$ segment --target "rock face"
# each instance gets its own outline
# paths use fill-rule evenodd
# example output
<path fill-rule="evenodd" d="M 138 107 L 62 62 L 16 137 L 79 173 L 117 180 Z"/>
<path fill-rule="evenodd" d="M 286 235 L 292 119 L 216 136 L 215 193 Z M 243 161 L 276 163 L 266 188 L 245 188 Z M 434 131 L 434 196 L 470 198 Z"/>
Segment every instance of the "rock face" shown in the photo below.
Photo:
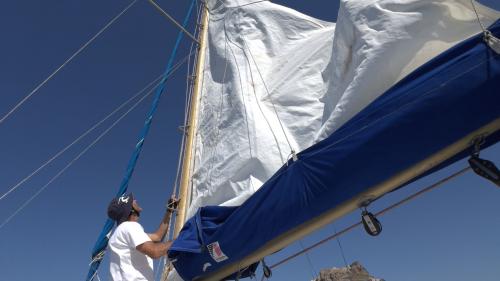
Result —
<path fill-rule="evenodd" d="M 382 279 L 378 279 L 369 275 L 368 271 L 357 261 L 353 263 L 348 267 L 328 269 L 321 270 L 319 276 L 312 281 L 385 281 Z"/>

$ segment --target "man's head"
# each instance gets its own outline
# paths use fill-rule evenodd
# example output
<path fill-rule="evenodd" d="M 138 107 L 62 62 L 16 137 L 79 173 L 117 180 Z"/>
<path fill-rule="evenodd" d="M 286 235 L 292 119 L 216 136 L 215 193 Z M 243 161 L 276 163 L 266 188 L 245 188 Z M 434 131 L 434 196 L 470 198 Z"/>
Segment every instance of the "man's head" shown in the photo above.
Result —
<path fill-rule="evenodd" d="M 116 221 L 118 225 L 123 222 L 128 220 L 130 215 L 134 212 L 138 214 L 142 209 L 138 210 L 132 206 L 137 204 L 136 202 L 134 205 L 134 198 L 132 193 L 128 193 L 118 198 L 113 198 L 108 207 L 108 217 Z"/>

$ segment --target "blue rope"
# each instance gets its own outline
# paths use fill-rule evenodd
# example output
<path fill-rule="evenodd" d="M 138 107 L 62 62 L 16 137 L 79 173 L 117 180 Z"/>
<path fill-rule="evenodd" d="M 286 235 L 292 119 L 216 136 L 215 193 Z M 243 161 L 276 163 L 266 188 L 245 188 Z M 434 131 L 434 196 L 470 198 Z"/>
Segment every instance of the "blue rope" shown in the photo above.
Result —
<path fill-rule="evenodd" d="M 181 41 L 183 37 L 183 32 L 181 31 L 177 34 L 177 39 L 168 61 L 164 77 L 161 81 L 155 93 L 154 99 L 140 134 L 134 152 L 129 160 L 125 175 L 120 185 L 120 187 L 116 197 L 119 197 L 126 193 L 130 179 L 132 175 L 143 146 L 146 137 L 149 131 L 153 117 L 157 109 L 161 97 L 166 87 L 166 82 L 168 78 L 168 74 L 172 71 L 175 57 Z M 92 260 L 86 280 L 89 281 L 93 280 L 96 272 L 103 258 L 96 259 L 97 256 L 104 253 L 107 247 L 109 236 L 114 225 L 114 221 L 108 218 L 96 242 L 92 252 Z M 196 0 L 192 0 L 191 4 L 183 22 L 183 26 L 185 29 L 187 25 L 192 13 Z"/>

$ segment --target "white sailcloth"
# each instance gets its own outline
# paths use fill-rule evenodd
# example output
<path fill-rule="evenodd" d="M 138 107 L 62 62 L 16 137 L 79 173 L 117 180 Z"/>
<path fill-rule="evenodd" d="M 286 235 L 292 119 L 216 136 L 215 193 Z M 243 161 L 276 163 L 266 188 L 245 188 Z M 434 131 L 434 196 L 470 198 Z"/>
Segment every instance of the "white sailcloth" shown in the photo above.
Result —
<path fill-rule="evenodd" d="M 299 151 L 311 145 L 322 122 L 323 104 L 320 100 L 326 92 L 324 72 L 331 60 L 335 24 L 315 19 L 284 7 L 267 2 L 245 5 L 248 1 L 226 1 L 222 6 L 220 1 L 212 1 L 209 5 L 211 10 L 208 34 L 208 46 L 199 111 L 194 163 L 192 197 L 188 217 L 194 214 L 198 207 L 208 205 L 239 205 L 258 189 L 286 160 L 292 149 Z"/>
<path fill-rule="evenodd" d="M 481 31 L 469 0 L 342 0 L 336 24 L 315 19 L 288 8 L 265 1 L 210 0 L 208 4 L 210 11 L 208 42 L 200 103 L 191 183 L 192 189 L 188 218 L 192 216 L 199 207 L 209 205 L 239 206 L 264 183 L 289 158 L 291 150 L 300 151 L 329 135 L 407 74 L 451 46 Z M 477 4 L 482 23 L 488 25 L 499 19 L 499 13 Z"/>

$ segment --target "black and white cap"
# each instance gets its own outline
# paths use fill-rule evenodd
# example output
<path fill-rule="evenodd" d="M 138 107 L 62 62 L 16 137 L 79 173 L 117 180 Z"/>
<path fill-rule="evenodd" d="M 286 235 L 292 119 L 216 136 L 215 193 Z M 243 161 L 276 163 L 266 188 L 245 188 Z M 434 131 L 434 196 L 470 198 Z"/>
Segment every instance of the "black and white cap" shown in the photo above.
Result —
<path fill-rule="evenodd" d="M 107 210 L 108 217 L 112 219 L 117 222 L 118 225 L 127 220 L 132 210 L 132 205 L 134 198 L 132 193 L 128 193 L 130 194 L 125 194 L 120 197 L 116 198 L 113 198 L 108 207 L 108 212 Z"/>

